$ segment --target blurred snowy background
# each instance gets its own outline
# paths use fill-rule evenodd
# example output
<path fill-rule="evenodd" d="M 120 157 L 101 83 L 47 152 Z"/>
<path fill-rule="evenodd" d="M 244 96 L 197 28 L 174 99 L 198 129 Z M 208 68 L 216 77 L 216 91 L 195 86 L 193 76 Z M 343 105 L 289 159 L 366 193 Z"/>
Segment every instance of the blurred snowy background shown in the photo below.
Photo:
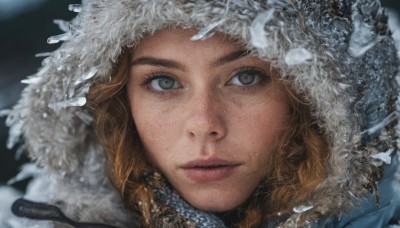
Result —
<path fill-rule="evenodd" d="M 0 0 L 0 110 L 10 108 L 16 101 L 23 86 L 19 81 L 36 72 L 37 68 L 40 67 L 41 58 L 36 58 L 35 54 L 54 50 L 58 45 L 50 45 L 46 43 L 48 37 L 62 33 L 53 22 L 54 19 L 60 19 L 69 20 L 73 18 L 75 13 L 68 11 L 68 5 L 79 3 L 81 0 Z M 1 116 L 0 121 L 0 185 L 6 185 L 7 181 L 16 175 L 21 164 L 25 162 L 27 158 L 23 156 L 18 162 L 15 158 L 15 149 L 11 150 L 6 149 L 7 129 L 4 124 L 5 118 Z M 400 10 L 400 0 L 383 0 L 383 5 L 396 11 Z M 12 186 L 21 190 L 25 188 L 26 181 L 13 184 Z"/>
<path fill-rule="evenodd" d="M 0 110 L 10 108 L 16 101 L 24 85 L 19 82 L 29 75 L 34 74 L 40 66 L 42 58 L 35 57 L 36 53 L 51 51 L 59 46 L 47 44 L 47 38 L 53 35 L 62 33 L 53 22 L 54 19 L 59 19 L 70 20 L 77 14 L 72 12 L 68 11 L 68 5 L 73 4 L 80 3 L 80 0 L 0 0 Z M 15 149 L 11 150 L 6 149 L 6 142 L 8 130 L 5 126 L 5 118 L 1 116 L 0 121 L 0 186 L 6 184 L 6 182 L 16 175 L 21 164 L 25 162 L 27 158 L 23 156 L 18 162 L 15 158 Z M 21 182 L 12 185 L 20 190 L 25 188 L 26 182 Z"/>

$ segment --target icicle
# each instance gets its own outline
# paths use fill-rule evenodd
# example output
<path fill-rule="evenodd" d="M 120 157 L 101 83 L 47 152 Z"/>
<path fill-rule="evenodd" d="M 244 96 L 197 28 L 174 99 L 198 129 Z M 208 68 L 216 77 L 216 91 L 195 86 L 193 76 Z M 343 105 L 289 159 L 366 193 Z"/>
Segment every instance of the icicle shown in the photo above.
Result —
<path fill-rule="evenodd" d="M 201 40 L 205 40 L 214 34 L 214 31 L 215 29 L 226 21 L 226 15 L 228 14 L 229 10 L 230 0 L 227 0 L 225 11 L 223 17 L 219 20 L 212 23 L 207 26 L 199 31 L 196 35 L 192 36 L 191 39 L 192 41 Z"/>
<path fill-rule="evenodd" d="M 21 83 L 26 84 L 38 84 L 41 78 L 40 76 L 32 75 L 34 76 L 30 76 L 26 79 L 21 80 Z"/>
<path fill-rule="evenodd" d="M 192 36 L 191 39 L 192 41 L 201 40 L 205 40 L 214 34 L 213 33 L 213 32 L 215 28 L 224 23 L 226 19 L 224 18 L 220 20 L 212 23 L 207 26 L 199 31 L 196 35 Z"/>
<path fill-rule="evenodd" d="M 356 15 L 354 16 L 353 17 L 353 27 L 354 31 L 351 36 L 350 39 L 349 44 L 349 48 L 348 50 L 350 55 L 354 57 L 359 57 L 361 56 L 378 42 L 380 41 L 380 39 L 376 39 L 376 37 L 368 24 L 364 22 L 360 15 Z"/>
<path fill-rule="evenodd" d="M 389 124 L 390 123 L 397 119 L 397 117 L 398 117 L 396 112 L 393 112 L 384 119 L 378 124 L 370 128 L 363 132 L 361 133 L 363 134 L 367 133 L 369 135 L 376 133 L 378 131 Z"/>
<path fill-rule="evenodd" d="M 83 82 L 90 79 L 91 78 L 95 76 L 98 70 L 96 67 L 92 67 L 89 71 L 78 78 L 74 83 L 74 85 L 78 85 Z"/>
<path fill-rule="evenodd" d="M 37 84 L 39 83 L 41 79 L 43 74 L 48 70 L 48 67 L 44 67 L 40 70 L 36 74 L 32 75 L 26 77 L 28 78 L 21 80 L 21 83 L 26 84 Z"/>
<path fill-rule="evenodd" d="M 42 52 L 44 53 L 39 53 L 35 54 L 35 57 L 47 57 L 51 56 L 52 52 Z"/>
<path fill-rule="evenodd" d="M 45 66 L 47 67 L 44 67 L 37 72 L 36 75 L 38 76 L 42 76 L 49 68 L 49 66 Z"/>
<path fill-rule="evenodd" d="M 288 51 L 285 57 L 285 63 L 290 66 L 291 65 L 298 65 L 303 63 L 312 58 L 312 54 L 307 50 L 303 48 L 296 48 Z"/>
<path fill-rule="evenodd" d="M 392 32 L 392 37 L 395 42 L 396 48 L 397 46 L 397 55 L 400 56 L 400 18 L 398 13 L 394 10 L 389 9 L 388 14 L 388 25 L 390 29 Z"/>
<path fill-rule="evenodd" d="M 382 161 L 387 164 L 391 164 L 391 156 L 390 156 L 393 151 L 393 149 L 389 149 L 387 152 L 383 152 L 369 156 L 375 159 L 377 159 Z"/>
<path fill-rule="evenodd" d="M 81 97 L 86 97 L 87 93 L 89 92 L 90 86 L 89 84 L 85 84 L 84 87 L 80 88 L 78 93 L 75 95 Z"/>
<path fill-rule="evenodd" d="M 67 21 L 58 19 L 54 19 L 56 20 L 53 20 L 53 23 L 59 26 L 59 29 L 64 32 L 68 32 L 69 30 L 70 23 Z"/>
<path fill-rule="evenodd" d="M 71 85 L 68 86 L 68 91 L 67 96 L 68 98 L 72 98 L 75 94 L 75 86 Z"/>
<path fill-rule="evenodd" d="M 48 38 L 47 42 L 50 44 L 60 43 L 58 42 L 62 41 L 66 41 L 71 39 L 72 33 L 70 32 L 66 32 L 66 33 L 54 36 Z"/>
<path fill-rule="evenodd" d="M 25 150 L 25 148 L 22 144 L 21 146 L 19 146 L 15 153 L 15 160 L 19 160 L 20 159 L 22 155 Z"/>
<path fill-rule="evenodd" d="M 22 130 L 26 123 L 20 120 L 18 121 L 13 123 L 11 127 L 10 127 L 9 136 L 7 140 L 6 146 L 8 149 L 12 149 L 17 143 L 19 140 L 22 133 Z M 10 126 L 8 123 L 7 125 Z"/>
<path fill-rule="evenodd" d="M 354 57 L 358 57 L 362 56 L 365 52 L 372 48 L 377 43 L 381 40 L 379 39 L 375 41 L 368 44 L 364 46 L 362 46 L 362 45 L 350 42 L 349 45 L 349 54 Z"/>
<path fill-rule="evenodd" d="M 350 87 L 350 85 L 343 83 L 338 83 L 339 88 L 343 90 L 345 90 Z"/>
<path fill-rule="evenodd" d="M 49 104 L 48 107 L 54 110 L 59 110 L 68 107 L 77 107 L 84 106 L 86 103 L 86 98 L 84 97 L 77 97 L 79 98 L 74 98 L 60 102 L 54 103 L 53 104 Z"/>
<path fill-rule="evenodd" d="M 34 163 L 23 164 L 21 172 L 18 173 L 14 178 L 10 179 L 7 183 L 9 185 L 11 185 L 15 183 L 26 179 L 34 176 L 38 174 L 39 173 L 39 169 L 37 167 Z"/>
<path fill-rule="evenodd" d="M 81 4 L 71 4 L 68 6 L 68 10 L 74 12 L 79 13 L 81 10 L 82 9 Z"/>
<path fill-rule="evenodd" d="M 6 109 L 2 110 L 0 110 L 0 117 L 4 117 L 8 115 L 11 111 L 12 110 Z"/>
<path fill-rule="evenodd" d="M 308 206 L 304 205 L 300 205 L 300 206 L 293 208 L 293 211 L 296 213 L 301 213 L 309 210 L 313 208 L 313 207 L 312 205 Z"/>
<path fill-rule="evenodd" d="M 267 40 L 266 37 L 267 34 L 264 28 L 266 23 L 272 19 L 275 10 L 274 11 L 274 8 L 267 10 L 257 15 L 257 16 L 252 23 L 250 30 L 251 39 L 251 43 L 252 43 L 254 47 L 263 49 L 268 47 L 269 45 Z"/>

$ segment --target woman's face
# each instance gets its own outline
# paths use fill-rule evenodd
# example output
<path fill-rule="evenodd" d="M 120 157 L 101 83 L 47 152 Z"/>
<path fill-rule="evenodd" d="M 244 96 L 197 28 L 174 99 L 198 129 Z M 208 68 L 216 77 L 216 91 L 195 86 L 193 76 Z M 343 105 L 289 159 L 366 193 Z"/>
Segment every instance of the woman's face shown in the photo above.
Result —
<path fill-rule="evenodd" d="M 166 177 L 183 198 L 196 208 L 207 211 L 223 212 L 235 208 L 247 199 L 267 174 L 267 167 L 270 156 L 275 151 L 275 145 L 283 130 L 288 114 L 288 107 L 283 87 L 271 73 L 269 64 L 244 52 L 239 45 L 219 33 L 204 41 L 191 41 L 190 38 L 198 31 L 181 29 L 166 29 L 157 32 L 153 35 L 142 40 L 133 52 L 127 90 L 136 127 L 149 159 Z"/>

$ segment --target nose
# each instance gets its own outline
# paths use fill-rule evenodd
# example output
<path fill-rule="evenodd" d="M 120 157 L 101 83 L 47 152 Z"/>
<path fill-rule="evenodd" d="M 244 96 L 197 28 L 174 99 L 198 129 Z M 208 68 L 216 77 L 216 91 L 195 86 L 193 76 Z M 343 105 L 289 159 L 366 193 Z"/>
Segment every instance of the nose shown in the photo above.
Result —
<path fill-rule="evenodd" d="M 188 112 L 187 119 L 185 125 L 185 134 L 192 140 L 204 142 L 217 142 L 225 136 L 226 132 L 226 128 L 224 118 L 224 113 L 223 108 L 220 101 L 217 96 L 213 96 L 212 92 L 202 92 L 192 96 L 192 98 L 187 101 L 188 103 L 187 108 Z"/>

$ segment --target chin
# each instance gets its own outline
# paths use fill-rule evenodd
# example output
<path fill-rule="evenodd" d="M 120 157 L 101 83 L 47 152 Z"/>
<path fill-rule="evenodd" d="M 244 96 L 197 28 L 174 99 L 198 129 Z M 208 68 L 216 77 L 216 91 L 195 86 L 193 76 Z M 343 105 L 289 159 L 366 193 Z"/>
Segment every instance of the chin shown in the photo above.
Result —
<path fill-rule="evenodd" d="M 214 212 L 218 213 L 225 212 L 229 211 L 237 207 L 239 205 L 228 205 L 224 204 L 220 205 L 212 204 L 205 204 L 203 203 L 199 205 L 193 204 L 191 205 L 198 209 L 202 211 L 210 212 Z"/>
<path fill-rule="evenodd" d="M 224 212 L 229 211 L 237 207 L 246 200 L 247 197 L 243 197 L 243 195 L 238 193 L 234 194 L 227 192 L 221 192 L 218 194 L 212 192 L 208 193 L 210 194 L 198 193 L 194 191 L 189 195 L 183 195 L 184 199 L 190 203 L 191 205 L 200 210 L 210 212 Z"/>

